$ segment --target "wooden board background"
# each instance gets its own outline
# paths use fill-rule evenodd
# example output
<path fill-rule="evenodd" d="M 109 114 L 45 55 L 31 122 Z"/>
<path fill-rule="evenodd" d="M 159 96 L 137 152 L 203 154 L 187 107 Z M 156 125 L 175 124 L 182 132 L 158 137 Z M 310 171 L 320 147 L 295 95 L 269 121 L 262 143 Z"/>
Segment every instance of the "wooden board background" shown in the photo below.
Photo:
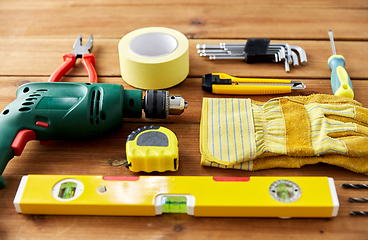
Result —
<path fill-rule="evenodd" d="M 62 54 L 70 52 L 76 37 L 80 34 L 84 36 L 94 35 L 93 53 L 96 57 L 96 69 L 100 82 L 123 84 L 126 89 L 133 89 L 120 78 L 117 44 L 122 37 L 129 32 L 142 27 L 156 26 L 173 28 L 186 35 L 190 43 L 190 72 L 188 78 L 182 83 L 169 90 L 171 94 L 180 94 L 188 101 L 189 107 L 183 115 L 157 121 L 141 119 L 127 119 L 122 129 L 105 137 L 82 142 L 55 141 L 50 147 L 34 141 L 28 143 L 22 155 L 10 161 L 3 174 L 9 186 L 0 192 L 0 239 L 206 239 L 262 239 L 367 239 L 367 217 L 350 217 L 349 212 L 355 210 L 368 210 L 368 205 L 348 203 L 347 197 L 368 197 L 368 191 L 344 190 L 339 186 L 344 182 L 359 183 L 368 183 L 368 177 L 338 167 L 321 164 L 294 169 L 274 169 L 255 172 L 209 168 L 200 166 L 199 137 L 199 127 L 202 98 L 214 96 L 201 90 L 201 75 L 212 72 L 222 72 L 243 77 L 268 77 L 301 80 L 307 85 L 306 89 L 289 95 L 319 93 L 331 94 L 330 73 L 327 63 L 331 50 L 327 32 L 333 29 L 338 54 L 344 55 L 347 63 L 346 68 L 352 80 L 357 100 L 367 107 L 368 73 L 367 69 L 368 37 L 368 1 L 321 0 L 317 1 L 298 0 L 294 1 L 248 0 L 212 1 L 176 0 L 129 1 L 123 0 L 90 1 L 14 0 L 0 2 L 0 108 L 2 109 L 15 99 L 15 91 L 22 83 L 46 81 L 52 72 L 61 64 Z M 159 175 L 229 176 L 329 176 L 335 179 L 341 207 L 338 216 L 332 219 L 291 219 L 287 220 L 259 218 L 197 218 L 181 214 L 169 214 L 155 217 L 50 216 L 17 214 L 12 204 L 21 176 L 28 174 L 73 174 L 123 176 L 140 175 L 130 172 L 123 166 L 111 167 L 112 160 L 125 157 L 125 143 L 127 135 L 138 127 L 153 123 L 167 127 L 177 133 L 180 146 L 180 167 L 178 171 Z M 242 42 L 251 37 L 269 37 L 274 42 L 284 42 L 300 46 L 307 52 L 308 64 L 292 69 L 290 73 L 285 73 L 283 64 L 246 64 L 241 61 L 213 61 L 197 56 L 195 44 L 217 44 L 221 42 Z M 87 77 L 83 67 L 80 63 L 65 76 L 62 81 L 87 82 Z M 266 101 L 274 96 L 252 96 L 257 101 Z"/>

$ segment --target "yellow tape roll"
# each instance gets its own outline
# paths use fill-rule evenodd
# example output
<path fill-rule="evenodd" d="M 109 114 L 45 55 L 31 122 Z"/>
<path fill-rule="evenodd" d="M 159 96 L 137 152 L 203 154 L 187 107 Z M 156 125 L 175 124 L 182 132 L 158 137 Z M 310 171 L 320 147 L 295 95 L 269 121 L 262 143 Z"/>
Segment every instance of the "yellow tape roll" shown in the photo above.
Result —
<path fill-rule="evenodd" d="M 119 43 L 119 52 L 121 75 L 126 82 L 132 86 L 143 89 L 165 89 L 176 85 L 183 81 L 187 76 L 189 72 L 189 42 L 185 35 L 176 30 L 160 27 L 150 27 L 136 30 L 129 33 L 122 38 Z"/>

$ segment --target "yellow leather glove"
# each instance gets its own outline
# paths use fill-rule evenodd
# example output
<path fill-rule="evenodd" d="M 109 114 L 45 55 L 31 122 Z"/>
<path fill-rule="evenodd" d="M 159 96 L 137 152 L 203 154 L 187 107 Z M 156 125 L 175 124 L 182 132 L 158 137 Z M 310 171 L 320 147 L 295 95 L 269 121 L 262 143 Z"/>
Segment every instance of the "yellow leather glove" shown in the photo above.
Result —
<path fill-rule="evenodd" d="M 312 96 L 285 97 L 272 99 L 266 103 L 255 102 L 248 99 L 203 99 L 201 127 L 201 141 L 202 165 L 252 170 L 276 167 L 300 167 L 301 165 L 319 162 L 314 156 L 337 154 L 353 157 L 368 157 L 368 148 L 364 148 L 368 143 L 368 110 L 362 107 L 360 103 L 348 98 L 329 95 L 310 95 Z M 279 155 L 290 156 L 283 159 L 289 159 L 290 164 L 278 161 L 281 157 L 265 159 L 260 166 L 255 159 L 265 158 Z M 333 158 L 323 157 L 323 161 L 327 159 L 332 164 Z M 273 164 L 272 159 L 274 159 L 277 164 Z M 313 156 L 312 160 L 305 161 Z"/>

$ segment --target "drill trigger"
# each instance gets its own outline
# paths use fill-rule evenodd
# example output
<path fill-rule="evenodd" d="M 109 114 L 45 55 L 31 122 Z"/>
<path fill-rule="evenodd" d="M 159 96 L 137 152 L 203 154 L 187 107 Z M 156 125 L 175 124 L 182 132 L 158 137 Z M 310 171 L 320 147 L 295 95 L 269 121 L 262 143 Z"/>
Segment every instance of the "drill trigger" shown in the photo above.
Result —
<path fill-rule="evenodd" d="M 31 140 L 35 140 L 36 139 L 36 135 L 34 131 L 25 129 L 19 131 L 14 139 L 12 144 L 11 145 L 12 150 L 13 149 L 15 157 L 16 156 L 20 156 L 27 142 Z"/>

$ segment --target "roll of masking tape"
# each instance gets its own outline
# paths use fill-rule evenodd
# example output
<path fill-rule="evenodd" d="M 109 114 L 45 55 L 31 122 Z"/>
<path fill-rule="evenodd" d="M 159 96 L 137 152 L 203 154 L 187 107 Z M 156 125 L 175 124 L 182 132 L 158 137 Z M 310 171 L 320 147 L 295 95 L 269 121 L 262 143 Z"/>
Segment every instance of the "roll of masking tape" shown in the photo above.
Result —
<path fill-rule="evenodd" d="M 185 35 L 176 30 L 160 27 L 150 27 L 136 30 L 129 33 L 122 38 L 119 43 L 119 52 L 121 76 L 128 84 L 137 88 L 146 89 L 165 89 L 176 85 L 182 82 L 187 76 L 189 72 L 189 42 Z"/>

